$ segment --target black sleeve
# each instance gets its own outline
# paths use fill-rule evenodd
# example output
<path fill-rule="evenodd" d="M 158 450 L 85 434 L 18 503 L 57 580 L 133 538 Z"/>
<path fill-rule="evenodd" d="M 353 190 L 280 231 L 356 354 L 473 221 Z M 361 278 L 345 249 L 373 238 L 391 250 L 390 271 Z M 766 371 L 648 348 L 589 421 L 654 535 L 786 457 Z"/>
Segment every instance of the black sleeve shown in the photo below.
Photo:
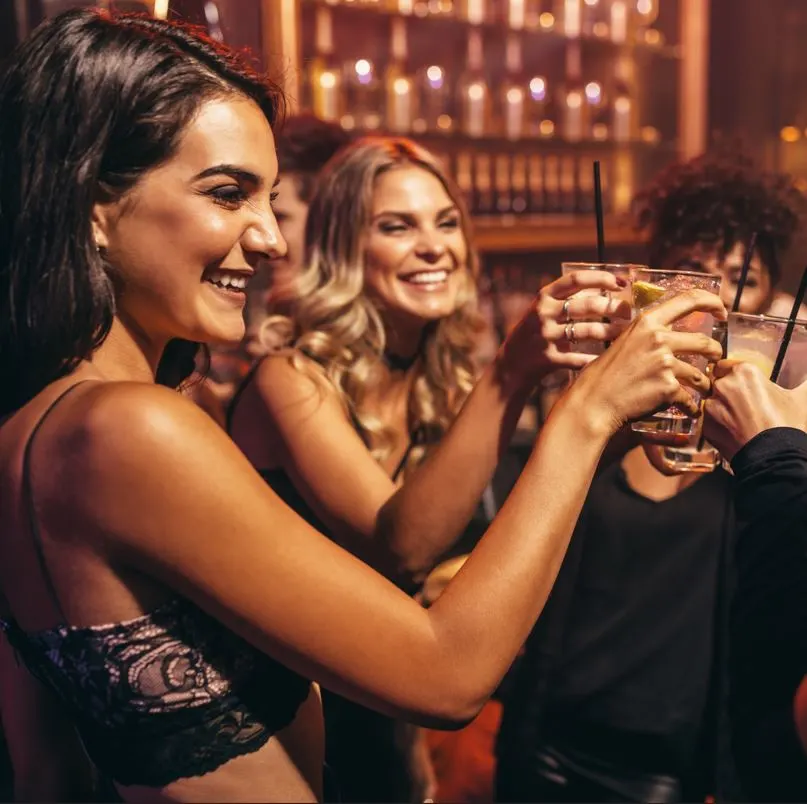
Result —
<path fill-rule="evenodd" d="M 796 689 L 807 672 L 807 433 L 789 428 L 777 428 L 759 434 L 736 455 L 731 465 L 736 476 L 735 501 L 739 530 L 736 549 L 737 585 L 732 610 L 730 657 L 730 685 L 733 743 L 742 782 L 753 800 L 807 801 L 807 761 L 797 735 L 793 713 L 793 701 Z"/>

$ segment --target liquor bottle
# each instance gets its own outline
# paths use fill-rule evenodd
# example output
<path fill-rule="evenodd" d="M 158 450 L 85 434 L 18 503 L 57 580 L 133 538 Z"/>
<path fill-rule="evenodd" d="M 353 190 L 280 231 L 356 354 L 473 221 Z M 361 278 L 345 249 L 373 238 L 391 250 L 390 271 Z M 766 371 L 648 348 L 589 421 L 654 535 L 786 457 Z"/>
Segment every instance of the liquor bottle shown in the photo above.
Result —
<path fill-rule="evenodd" d="M 528 87 L 523 73 L 522 50 L 522 43 L 519 34 L 512 33 L 507 36 L 506 47 L 506 75 L 501 87 L 499 109 L 500 119 L 498 128 L 501 135 L 511 140 L 519 140 L 526 134 L 526 116 Z"/>
<path fill-rule="evenodd" d="M 543 214 L 546 210 L 546 205 L 544 171 L 544 161 L 541 155 L 533 154 L 529 158 L 528 181 L 528 210 L 531 214 L 538 215 Z"/>
<path fill-rule="evenodd" d="M 512 209 L 515 214 L 520 215 L 526 212 L 529 206 L 528 191 L 527 157 L 522 154 L 515 154 L 512 161 L 511 172 L 512 204 Z"/>
<path fill-rule="evenodd" d="M 474 188 L 473 165 L 472 155 L 470 151 L 465 150 L 458 152 L 456 160 L 456 170 L 455 179 L 456 183 L 463 195 L 467 206 L 471 214 L 476 214 Z"/>
<path fill-rule="evenodd" d="M 417 93 L 416 114 L 413 124 L 413 131 L 417 133 L 432 132 L 448 133 L 454 129 L 455 123 L 453 112 L 451 92 L 445 69 L 437 64 L 432 64 L 420 70 L 417 77 Z"/>
<path fill-rule="evenodd" d="M 635 5 L 636 21 L 638 25 L 643 28 L 649 27 L 655 22 L 658 17 L 659 11 L 659 0 L 636 0 Z"/>
<path fill-rule="evenodd" d="M 496 155 L 494 162 L 494 174 L 495 206 L 498 213 L 502 215 L 507 215 L 513 213 L 513 192 L 511 172 L 511 162 L 510 155 L 506 153 L 500 153 Z"/>
<path fill-rule="evenodd" d="M 504 15 L 504 20 L 509 28 L 513 30 L 524 30 L 522 29 L 534 30 L 539 27 L 542 10 L 542 4 L 541 0 L 505 0 Z"/>
<path fill-rule="evenodd" d="M 393 14 L 404 15 L 410 15 L 414 13 L 415 7 L 415 0 L 387 0 L 385 9 Z"/>
<path fill-rule="evenodd" d="M 492 214 L 495 210 L 490 156 L 485 152 L 475 154 L 474 165 L 474 183 L 475 207 L 477 214 L 486 215 Z"/>
<path fill-rule="evenodd" d="M 583 0 L 555 0 L 555 15 L 556 25 L 558 25 L 565 36 L 569 38 L 579 38 L 582 32 L 583 12 Z"/>
<path fill-rule="evenodd" d="M 576 212 L 578 199 L 577 198 L 577 161 L 574 155 L 562 155 L 559 160 L 559 168 L 558 191 L 559 201 L 558 206 L 560 211 L 564 213 L 572 213 Z"/>
<path fill-rule="evenodd" d="M 587 37 L 599 37 L 607 36 L 608 28 L 606 19 L 605 0 L 584 0 L 582 8 L 582 25 L 581 23 L 582 34 Z"/>
<path fill-rule="evenodd" d="M 582 79 L 580 42 L 569 42 L 566 48 L 566 78 L 563 90 L 561 114 L 562 118 L 562 137 L 569 142 L 579 142 L 588 136 L 589 128 L 589 109 L 586 101 L 585 90 Z"/>
<path fill-rule="evenodd" d="M 375 131 L 381 126 L 382 89 L 374 63 L 370 59 L 361 58 L 357 60 L 346 62 L 344 71 L 345 99 L 346 108 L 340 121 L 345 129 L 351 129 L 355 127 L 365 131 Z"/>
<path fill-rule="evenodd" d="M 610 38 L 613 43 L 618 44 L 625 44 L 628 40 L 628 35 L 630 20 L 630 10 L 628 0 L 611 0 L 609 25 L 610 29 Z"/>
<path fill-rule="evenodd" d="M 307 80 L 308 93 L 307 104 L 317 117 L 329 121 L 337 122 L 341 119 L 343 106 L 342 81 L 342 72 L 335 62 L 333 52 L 333 34 L 331 10 L 323 6 L 316 9 L 315 26 L 315 47 L 316 55 L 309 65 Z"/>
<path fill-rule="evenodd" d="M 557 213 L 561 211 L 560 187 L 560 158 L 556 155 L 548 155 L 544 161 L 544 208 L 546 213 Z"/>
<path fill-rule="evenodd" d="M 455 13 L 464 21 L 473 25 L 481 25 L 493 21 L 493 4 L 492 0 L 457 0 L 455 8 Z"/>
<path fill-rule="evenodd" d="M 586 135 L 589 138 L 600 141 L 607 140 L 610 135 L 610 112 L 603 86 L 599 81 L 591 81 L 585 84 L 584 93 L 587 110 L 587 117 L 589 124 L 589 129 Z"/>
<path fill-rule="evenodd" d="M 586 157 L 581 157 L 577 163 L 577 196 L 576 211 L 583 214 L 588 214 L 593 212 L 595 208 L 594 192 L 593 160 Z"/>
<path fill-rule="evenodd" d="M 634 61 L 626 53 L 615 61 L 615 73 L 611 127 L 613 141 L 620 143 L 626 143 L 636 138 L 637 134 L 638 124 L 632 90 L 634 74 Z"/>
<path fill-rule="evenodd" d="M 406 20 L 402 17 L 393 17 L 391 23 L 391 57 L 385 73 L 386 117 L 386 124 L 388 131 L 396 133 L 407 133 L 411 131 L 416 117 L 416 88 L 414 80 L 407 70 L 408 48 Z"/>
<path fill-rule="evenodd" d="M 459 88 L 461 126 L 463 133 L 471 137 L 483 137 L 490 131 L 490 94 L 483 68 L 483 52 L 482 35 L 480 30 L 473 28 L 468 33 L 467 70 L 460 81 Z"/>

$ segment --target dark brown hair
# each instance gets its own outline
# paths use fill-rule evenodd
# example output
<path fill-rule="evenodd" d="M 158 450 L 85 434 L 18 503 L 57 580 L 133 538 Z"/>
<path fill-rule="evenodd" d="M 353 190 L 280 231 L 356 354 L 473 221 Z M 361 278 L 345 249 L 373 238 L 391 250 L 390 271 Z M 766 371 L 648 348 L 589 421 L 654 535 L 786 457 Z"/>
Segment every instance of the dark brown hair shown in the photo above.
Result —
<path fill-rule="evenodd" d="M 45 22 L 11 54 L 0 79 L 0 372 L 0 415 L 18 408 L 50 382 L 72 370 L 106 339 L 116 310 L 111 283 L 93 241 L 91 223 L 92 208 L 99 198 L 113 199 L 124 195 L 148 171 L 173 156 L 180 136 L 205 100 L 239 92 L 257 103 L 272 126 L 282 114 L 283 98 L 279 88 L 257 76 L 232 50 L 207 38 L 200 29 L 143 16 L 74 9 Z M 176 340 L 168 345 L 157 373 L 158 383 L 175 386 L 190 374 L 200 345 Z"/>

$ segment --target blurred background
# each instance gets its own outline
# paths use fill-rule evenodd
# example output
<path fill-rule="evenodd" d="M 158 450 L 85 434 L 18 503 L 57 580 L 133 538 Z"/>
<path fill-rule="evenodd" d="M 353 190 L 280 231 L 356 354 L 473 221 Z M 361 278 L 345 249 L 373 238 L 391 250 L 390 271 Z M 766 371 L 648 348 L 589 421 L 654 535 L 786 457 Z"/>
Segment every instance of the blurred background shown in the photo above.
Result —
<path fill-rule="evenodd" d="M 642 243 L 631 222 L 632 195 L 669 162 L 698 155 L 717 139 L 736 139 L 765 167 L 792 173 L 807 184 L 807 65 L 800 50 L 807 39 L 806 0 L 360 0 L 117 0 L 115 7 L 186 19 L 204 25 L 212 36 L 249 50 L 262 68 L 281 78 L 295 108 L 311 110 L 354 131 L 399 133 L 414 137 L 439 155 L 465 193 L 474 215 L 488 293 L 499 296 L 497 308 L 507 310 L 507 297 L 530 294 L 559 271 L 560 260 L 595 258 L 592 180 L 592 160 L 601 160 L 605 198 L 607 259 L 642 261 Z M 0 55 L 44 18 L 82 3 L 75 0 L 0 0 Z M 786 258 L 784 288 L 790 290 L 807 257 L 807 240 L 802 239 Z"/>

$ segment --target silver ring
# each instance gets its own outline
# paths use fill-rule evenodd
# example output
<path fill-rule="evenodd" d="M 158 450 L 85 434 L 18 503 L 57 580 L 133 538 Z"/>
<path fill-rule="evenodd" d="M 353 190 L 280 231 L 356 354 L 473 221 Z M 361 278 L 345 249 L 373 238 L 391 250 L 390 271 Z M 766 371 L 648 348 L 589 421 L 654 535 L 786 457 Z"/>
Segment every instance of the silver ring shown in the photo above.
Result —
<path fill-rule="evenodd" d="M 571 300 L 567 298 L 563 303 L 562 308 L 562 312 L 561 323 L 567 323 L 571 320 L 569 311 Z"/>
<path fill-rule="evenodd" d="M 577 339 L 575 335 L 575 322 L 571 321 L 565 325 L 564 331 L 566 340 L 571 344 L 577 344 Z"/>

